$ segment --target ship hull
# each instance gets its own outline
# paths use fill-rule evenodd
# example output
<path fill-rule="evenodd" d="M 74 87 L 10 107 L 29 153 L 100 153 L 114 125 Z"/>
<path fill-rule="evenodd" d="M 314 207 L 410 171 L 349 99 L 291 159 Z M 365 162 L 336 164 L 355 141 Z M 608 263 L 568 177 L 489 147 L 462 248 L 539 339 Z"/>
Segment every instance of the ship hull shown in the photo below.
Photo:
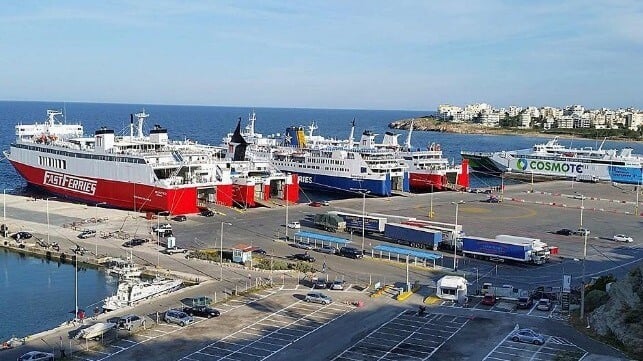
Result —
<path fill-rule="evenodd" d="M 474 172 L 478 172 L 490 174 L 499 174 L 503 173 L 503 171 L 498 164 L 494 162 L 491 158 L 493 154 L 491 153 L 484 153 L 462 152 L 461 155 L 463 159 L 467 160 L 469 165 L 469 169 Z"/>
<path fill-rule="evenodd" d="M 197 213 L 199 209 L 197 199 L 197 187 L 164 188 L 128 182 L 82 177 L 76 177 L 72 175 L 50 172 L 43 169 L 26 165 L 12 160 L 11 163 L 18 173 L 31 185 L 57 196 L 93 204 L 104 203 L 111 207 L 139 211 L 168 211 L 173 214 L 182 214 Z M 231 205 L 232 185 L 227 185 L 217 186 L 217 201 L 222 204 Z M 52 181 L 52 173 L 57 176 L 66 177 L 73 181 L 59 182 Z M 85 185 L 78 186 L 80 182 L 85 182 Z"/>
<path fill-rule="evenodd" d="M 366 179 L 349 178 L 327 175 L 304 173 L 299 172 L 299 187 L 306 189 L 318 190 L 330 192 L 360 192 L 366 190 L 369 195 L 378 196 L 391 196 L 392 192 L 392 186 L 391 179 L 389 175 L 380 180 Z"/>

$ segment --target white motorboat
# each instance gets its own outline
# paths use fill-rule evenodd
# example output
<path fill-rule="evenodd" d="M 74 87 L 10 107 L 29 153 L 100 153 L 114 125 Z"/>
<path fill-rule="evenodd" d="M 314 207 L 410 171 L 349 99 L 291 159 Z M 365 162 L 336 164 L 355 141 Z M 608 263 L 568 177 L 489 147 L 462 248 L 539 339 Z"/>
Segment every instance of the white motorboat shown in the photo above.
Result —
<path fill-rule="evenodd" d="M 134 279 L 124 279 L 119 282 L 116 294 L 112 296 L 108 297 L 104 300 L 103 310 L 110 311 L 124 307 L 134 305 L 141 301 L 148 299 L 177 290 L 182 284 L 182 280 L 166 279 L 155 279 L 151 281 L 147 281 Z"/>
<path fill-rule="evenodd" d="M 83 329 L 73 338 L 77 339 L 81 338 L 82 339 L 92 339 L 97 338 L 101 336 L 110 330 L 115 328 L 117 324 L 107 322 L 103 323 L 97 323 L 89 327 Z"/>

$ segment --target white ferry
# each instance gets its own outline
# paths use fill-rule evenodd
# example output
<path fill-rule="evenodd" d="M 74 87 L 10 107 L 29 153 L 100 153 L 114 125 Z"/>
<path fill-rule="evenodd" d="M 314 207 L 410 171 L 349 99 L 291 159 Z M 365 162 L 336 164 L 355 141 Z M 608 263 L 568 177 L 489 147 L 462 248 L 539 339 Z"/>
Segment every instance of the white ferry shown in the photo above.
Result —
<path fill-rule="evenodd" d="M 530 149 L 510 151 L 490 152 L 461 152 L 463 159 L 468 159 L 471 169 L 475 171 L 490 173 L 499 173 L 510 172 L 568 178 L 587 181 L 608 181 L 627 184 L 643 184 L 643 156 L 632 154 L 632 148 L 625 148 L 620 150 L 612 149 L 603 149 L 604 141 L 596 150 L 590 147 L 580 148 L 574 148 L 566 147 L 558 143 L 558 136 L 543 144 L 536 144 Z"/>
<path fill-rule="evenodd" d="M 203 145 L 189 140 L 171 141 L 165 128 L 156 124 L 147 136 L 143 134 L 143 123 L 150 115 L 144 112 L 130 115 L 129 135 L 116 136 L 113 130 L 106 128 L 98 129 L 93 136 L 84 136 L 82 124 L 65 124 L 58 119 L 63 113 L 59 111 L 49 110 L 47 120 L 43 123 L 16 125 L 16 139 L 4 153 L 16 170 L 29 184 L 59 196 L 89 203 L 104 203 L 113 207 L 138 211 L 168 211 L 173 214 L 197 213 L 201 207 L 206 207 L 210 204 L 252 206 L 271 197 L 287 198 L 294 201 L 298 198 L 297 176 L 283 174 L 266 162 L 256 164 L 248 161 L 225 158 L 226 148 Z M 134 115 L 137 119 L 135 135 Z"/>

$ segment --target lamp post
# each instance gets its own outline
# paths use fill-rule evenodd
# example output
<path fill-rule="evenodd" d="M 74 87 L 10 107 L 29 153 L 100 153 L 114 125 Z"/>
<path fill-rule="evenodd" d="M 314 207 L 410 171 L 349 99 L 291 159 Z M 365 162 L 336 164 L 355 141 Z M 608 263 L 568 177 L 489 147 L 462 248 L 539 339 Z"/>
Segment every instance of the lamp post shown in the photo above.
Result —
<path fill-rule="evenodd" d="M 288 211 L 289 209 L 288 192 L 286 188 L 284 192 L 286 205 L 285 216 L 285 240 L 287 243 L 288 239 Z"/>
<path fill-rule="evenodd" d="M 458 230 L 458 222 L 459 204 L 462 201 L 458 202 L 453 202 L 451 203 L 456 205 L 455 211 L 455 232 L 456 234 L 454 240 L 453 249 L 454 247 L 453 262 L 453 267 L 454 271 L 457 271 L 457 267 L 456 263 L 457 257 L 457 252 Z"/>
<path fill-rule="evenodd" d="M 8 189 L 3 189 L 3 220 L 5 224 L 6 222 L 6 193 L 7 191 L 11 191 L 14 189 L 10 188 Z"/>
<path fill-rule="evenodd" d="M 406 278 L 407 292 L 410 292 L 410 288 L 409 271 L 409 256 L 407 253 L 406 258 Z"/>
<path fill-rule="evenodd" d="M 534 173 L 532 169 L 531 172 L 531 188 L 530 193 L 533 193 L 534 191 Z"/>
<path fill-rule="evenodd" d="M 95 255 L 97 259 L 98 257 L 98 213 L 98 207 L 101 205 L 105 205 L 108 203 L 104 202 L 100 202 L 102 203 L 97 203 L 95 206 L 95 214 L 96 226 L 95 233 L 96 231 L 95 238 L 96 242 Z"/>
<path fill-rule="evenodd" d="M 46 209 L 47 227 L 47 244 L 51 243 L 50 242 L 50 229 L 49 210 L 49 200 L 57 198 L 58 197 L 47 197 L 46 200 Z"/>
<path fill-rule="evenodd" d="M 584 318 L 584 313 L 585 295 L 584 297 L 585 291 L 585 264 L 587 252 L 587 244 L 588 234 L 586 231 L 584 235 L 583 259 L 582 260 L 582 276 L 581 297 L 581 301 L 580 316 L 581 322 Z"/>
<path fill-rule="evenodd" d="M 431 187 L 430 202 L 430 208 L 429 217 L 431 220 L 434 216 L 433 207 L 433 194 L 434 192 L 433 187 L 433 183 L 431 183 Z"/>
<path fill-rule="evenodd" d="M 231 223 L 223 221 L 221 221 L 220 240 L 220 279 L 222 282 L 223 278 L 223 229 L 224 224 L 231 225 L 233 225 Z"/>
<path fill-rule="evenodd" d="M 582 195 L 580 195 L 581 199 L 580 218 L 580 225 L 581 229 L 583 225 L 583 220 L 584 202 L 584 198 L 586 198 Z"/>

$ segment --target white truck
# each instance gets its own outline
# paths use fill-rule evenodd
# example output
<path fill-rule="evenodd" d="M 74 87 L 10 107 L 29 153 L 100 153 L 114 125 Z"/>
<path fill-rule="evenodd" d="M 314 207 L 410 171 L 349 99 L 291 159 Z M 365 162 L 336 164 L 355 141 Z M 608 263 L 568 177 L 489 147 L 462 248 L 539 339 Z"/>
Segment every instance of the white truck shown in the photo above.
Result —
<path fill-rule="evenodd" d="M 171 236 L 167 238 L 167 246 L 163 251 L 164 253 L 169 254 L 184 253 L 184 254 L 188 252 L 188 250 L 183 248 L 180 248 L 176 246 L 176 238 L 172 236 Z"/>

